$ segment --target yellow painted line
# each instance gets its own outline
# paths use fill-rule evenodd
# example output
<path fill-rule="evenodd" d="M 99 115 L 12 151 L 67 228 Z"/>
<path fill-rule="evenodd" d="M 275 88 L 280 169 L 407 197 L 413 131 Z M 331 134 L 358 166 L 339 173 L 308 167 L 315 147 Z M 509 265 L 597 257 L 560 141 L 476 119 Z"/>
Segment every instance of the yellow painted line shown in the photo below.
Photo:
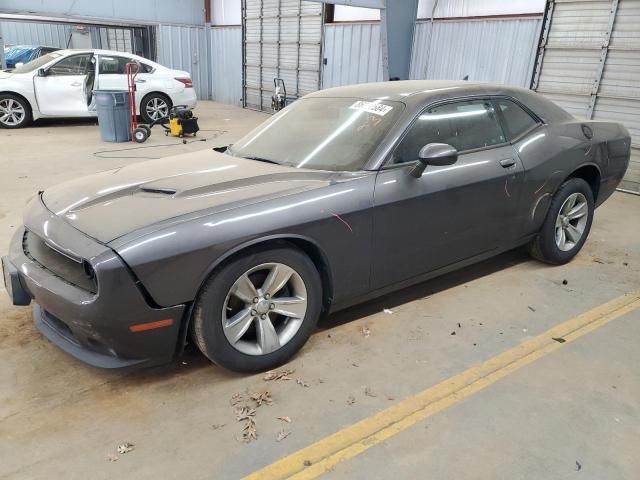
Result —
<path fill-rule="evenodd" d="M 242 480 L 314 479 L 341 462 L 357 456 L 373 446 L 397 434 L 430 416 L 468 397 L 521 368 L 623 315 L 640 307 L 640 291 L 619 297 L 560 324 L 541 334 L 526 341 L 519 345 L 421 392 L 295 452 L 247 476 Z M 563 338 L 565 343 L 556 342 L 553 338 Z"/>

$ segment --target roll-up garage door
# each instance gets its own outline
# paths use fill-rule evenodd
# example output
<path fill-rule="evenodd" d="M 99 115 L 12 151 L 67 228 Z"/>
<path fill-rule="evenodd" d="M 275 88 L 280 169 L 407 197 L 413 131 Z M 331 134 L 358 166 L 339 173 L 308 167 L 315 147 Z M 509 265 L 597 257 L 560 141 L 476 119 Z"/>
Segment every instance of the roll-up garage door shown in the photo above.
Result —
<path fill-rule="evenodd" d="M 541 40 L 532 87 L 537 91 L 544 94 L 576 116 L 596 120 L 609 120 L 623 123 L 632 135 L 631 163 L 620 188 L 640 193 L 640 27 L 640 0 L 580 0 L 557 0 L 548 2 L 545 26 Z"/>
<path fill-rule="evenodd" d="M 288 97 L 298 98 L 320 88 L 320 83 L 322 32 L 322 3 L 299 0 L 243 0 L 243 105 L 247 108 L 266 111 L 271 111 L 271 99 L 274 89 L 274 78 L 282 78 L 285 83 Z"/>

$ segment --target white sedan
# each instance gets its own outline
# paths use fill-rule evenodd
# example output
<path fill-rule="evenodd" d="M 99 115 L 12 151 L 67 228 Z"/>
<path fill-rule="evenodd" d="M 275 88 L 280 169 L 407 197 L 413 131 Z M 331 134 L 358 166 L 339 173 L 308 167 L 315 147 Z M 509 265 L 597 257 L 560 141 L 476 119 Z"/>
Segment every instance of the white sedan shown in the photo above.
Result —
<path fill-rule="evenodd" d="M 190 74 L 184 71 L 173 70 L 138 56 L 121 52 L 101 50 L 60 50 L 45 55 L 18 67 L 10 72 L 0 72 L 0 128 L 20 128 L 39 118 L 82 117 L 96 117 L 94 90 L 127 90 L 126 63 L 137 62 L 140 68 L 136 81 L 136 98 L 138 113 L 146 123 L 167 116 L 172 105 L 184 105 L 193 108 L 197 101 Z"/>

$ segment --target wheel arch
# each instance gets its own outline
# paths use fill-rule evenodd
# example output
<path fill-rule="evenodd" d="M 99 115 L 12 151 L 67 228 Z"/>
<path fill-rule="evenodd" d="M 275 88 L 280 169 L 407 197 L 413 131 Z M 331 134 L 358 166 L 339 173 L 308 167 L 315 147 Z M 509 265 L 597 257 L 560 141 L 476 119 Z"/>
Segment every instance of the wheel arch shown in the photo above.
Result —
<path fill-rule="evenodd" d="M 323 292 L 322 311 L 327 312 L 333 300 L 333 279 L 330 264 L 327 256 L 323 249 L 312 239 L 301 235 L 289 234 L 280 234 L 251 240 L 241 244 L 231 249 L 212 263 L 203 274 L 196 291 L 193 300 L 188 306 L 182 321 L 176 352 L 180 356 L 187 342 L 188 334 L 193 317 L 194 305 L 208 278 L 234 259 L 252 249 L 257 248 L 279 247 L 292 245 L 305 253 L 311 260 L 318 270 L 321 279 Z"/>
<path fill-rule="evenodd" d="M 146 98 L 147 99 L 149 96 L 154 95 L 161 96 L 165 98 L 169 101 L 171 105 L 173 105 L 173 101 L 172 97 L 168 94 L 164 92 L 155 90 L 154 90 L 144 94 L 140 99 L 140 106 L 142 105 Z"/>
<path fill-rule="evenodd" d="M 34 114 L 34 110 L 33 106 L 27 97 L 17 92 L 8 90 L 2 90 L 1 92 L 0 90 L 0 95 L 12 95 L 18 97 L 24 101 L 27 105 L 30 111 L 31 117 L 32 119 Z"/>
<path fill-rule="evenodd" d="M 214 261 L 205 272 L 200 280 L 198 288 L 193 300 L 195 301 L 207 279 L 218 270 L 238 256 L 243 254 L 252 249 L 283 246 L 293 246 L 304 252 L 311 260 L 316 267 L 321 278 L 323 290 L 323 310 L 327 310 L 333 299 L 333 281 L 332 272 L 329 260 L 326 254 L 317 242 L 310 238 L 305 236 L 293 234 L 278 234 L 251 240 L 236 246 Z"/>
<path fill-rule="evenodd" d="M 580 178 L 586 181 L 591 188 L 593 194 L 594 202 L 596 204 L 600 188 L 601 170 L 597 165 L 592 163 L 584 164 L 575 169 L 565 180 L 565 181 L 571 178 Z"/>

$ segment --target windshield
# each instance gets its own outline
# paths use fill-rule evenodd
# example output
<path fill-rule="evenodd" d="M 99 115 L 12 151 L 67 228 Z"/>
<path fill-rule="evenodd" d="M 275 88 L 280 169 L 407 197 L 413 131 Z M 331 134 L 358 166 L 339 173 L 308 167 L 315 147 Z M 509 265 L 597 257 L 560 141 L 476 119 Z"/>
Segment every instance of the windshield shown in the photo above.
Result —
<path fill-rule="evenodd" d="M 43 66 L 51 61 L 61 57 L 61 54 L 57 53 L 49 53 L 27 63 L 21 66 L 15 68 L 12 72 L 15 73 L 27 73 L 35 70 Z"/>
<path fill-rule="evenodd" d="M 402 113 L 404 107 L 403 103 L 376 100 L 368 101 L 355 98 L 309 98 L 298 100 L 255 129 L 236 143 L 228 150 L 231 155 L 262 160 L 300 168 L 337 171 L 354 171 L 362 169 L 370 157 Z"/>

